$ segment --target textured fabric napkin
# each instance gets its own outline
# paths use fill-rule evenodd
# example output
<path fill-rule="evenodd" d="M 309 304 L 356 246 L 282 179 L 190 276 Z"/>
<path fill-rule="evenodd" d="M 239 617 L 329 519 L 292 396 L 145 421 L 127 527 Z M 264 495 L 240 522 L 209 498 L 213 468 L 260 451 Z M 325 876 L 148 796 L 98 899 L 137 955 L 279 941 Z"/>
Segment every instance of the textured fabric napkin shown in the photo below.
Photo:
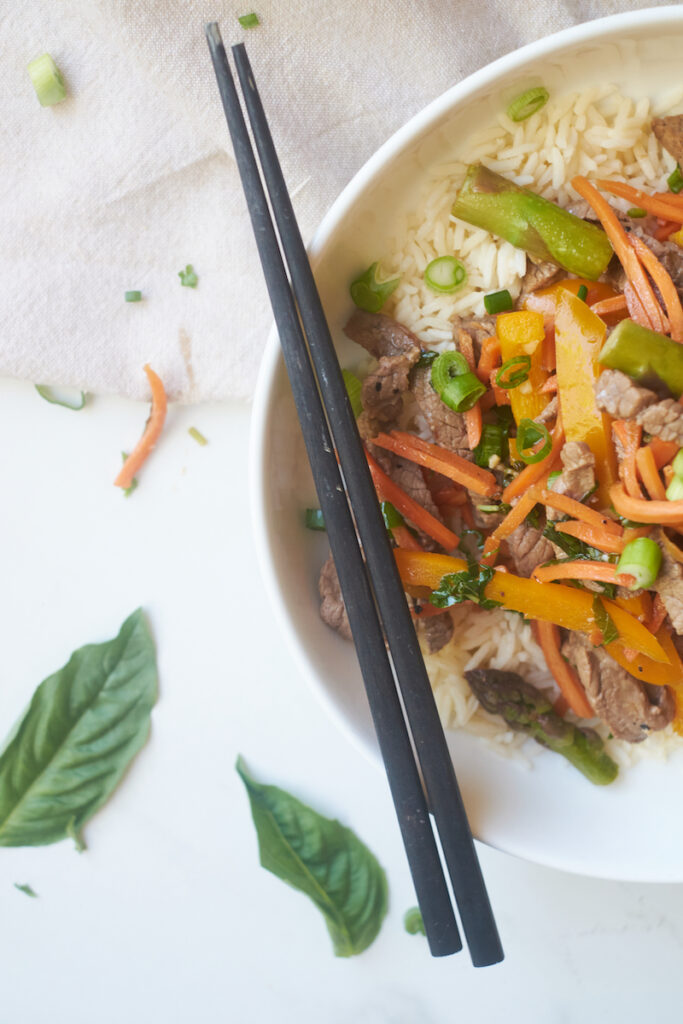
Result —
<path fill-rule="evenodd" d="M 529 0 L 523 5 L 493 0 L 243 0 L 0 0 L 1 190 L 0 374 L 145 399 L 148 393 L 141 365 L 148 360 L 162 376 L 172 398 L 188 401 L 250 397 L 271 317 L 203 31 L 205 21 L 219 20 L 226 43 L 246 39 L 305 238 L 309 238 L 336 194 L 374 150 L 417 110 L 461 78 L 512 49 L 577 22 L 644 6 L 627 0 Z M 27 62 L 45 51 L 51 53 L 68 82 L 68 100 L 52 108 L 40 108 L 26 70 Z M 200 280 L 197 289 L 182 287 L 177 273 L 191 262 Z M 236 17 L 255 10 L 260 26 L 243 30 Z M 124 303 L 125 290 L 141 289 L 143 302 Z"/>

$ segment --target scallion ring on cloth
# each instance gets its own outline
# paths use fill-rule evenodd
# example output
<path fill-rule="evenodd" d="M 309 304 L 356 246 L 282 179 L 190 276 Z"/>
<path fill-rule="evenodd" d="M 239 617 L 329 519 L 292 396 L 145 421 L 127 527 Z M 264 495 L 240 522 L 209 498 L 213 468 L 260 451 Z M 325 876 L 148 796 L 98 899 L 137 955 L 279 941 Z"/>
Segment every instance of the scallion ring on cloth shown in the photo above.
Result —
<path fill-rule="evenodd" d="M 547 456 L 551 449 L 552 443 L 549 433 L 545 425 L 524 417 L 519 423 L 516 441 L 517 452 L 521 460 L 528 464 L 533 464 L 539 462 Z M 532 451 L 533 446 L 540 440 L 545 441 L 539 451 Z"/>
<path fill-rule="evenodd" d="M 367 312 L 374 313 L 378 312 L 400 283 L 400 276 L 389 280 L 379 281 L 377 275 L 379 263 L 375 262 L 362 274 L 351 283 L 349 289 L 352 300 L 357 307 Z"/>
<path fill-rule="evenodd" d="M 35 385 L 35 388 L 39 395 L 47 402 L 75 411 L 80 411 L 86 405 L 86 393 L 80 390 L 80 398 L 76 399 L 75 397 L 72 399 L 68 397 L 63 398 L 57 397 L 53 388 L 47 385 Z"/>
<path fill-rule="evenodd" d="M 485 385 L 469 369 L 467 361 L 462 353 L 455 351 L 451 351 L 440 354 L 432 366 L 430 379 L 433 387 L 443 402 L 454 411 L 460 413 L 467 411 L 473 407 L 486 390 Z"/>
<path fill-rule="evenodd" d="M 680 476 L 674 475 L 665 492 L 667 500 L 672 501 L 679 501 L 683 500 L 683 480 Z"/>
<path fill-rule="evenodd" d="M 626 544 L 621 555 L 616 568 L 617 575 L 628 575 L 634 577 L 634 583 L 628 588 L 634 590 L 643 588 L 647 589 L 651 587 L 655 581 L 660 570 L 662 559 L 662 551 L 659 545 L 649 537 L 640 537 Z"/>
<path fill-rule="evenodd" d="M 363 409 L 361 398 L 362 385 L 360 380 L 352 373 L 345 369 L 342 372 L 344 381 L 354 417 L 357 419 Z"/>
<path fill-rule="evenodd" d="M 141 291 L 137 290 L 129 290 L 124 293 L 124 298 L 126 302 L 131 303 L 138 302 L 142 300 L 142 295 Z"/>
<path fill-rule="evenodd" d="M 252 12 L 238 17 L 238 21 L 243 28 L 252 28 L 258 26 L 260 23 L 259 19 L 256 13 Z"/>
<path fill-rule="evenodd" d="M 27 68 L 39 101 L 42 106 L 50 106 L 58 103 L 65 99 L 67 94 L 64 81 L 58 68 L 50 54 L 45 53 L 28 64 Z"/>
<path fill-rule="evenodd" d="M 484 295 L 484 305 L 487 314 L 493 315 L 513 309 L 513 301 L 510 292 L 506 289 Z"/>
<path fill-rule="evenodd" d="M 538 86 L 527 90 L 516 97 L 509 105 L 506 112 L 509 118 L 514 122 L 520 122 L 528 118 L 542 108 L 547 102 L 549 98 L 549 93 L 544 87 Z"/>
<path fill-rule="evenodd" d="M 680 193 L 683 188 L 683 177 L 679 163 L 667 179 L 667 183 L 670 191 L 677 194 Z"/>
<path fill-rule="evenodd" d="M 305 516 L 304 520 L 306 528 L 315 531 L 325 531 L 326 529 L 324 518 L 321 509 L 307 508 L 305 511 Z"/>
<path fill-rule="evenodd" d="M 453 256 L 447 255 L 436 258 L 429 263 L 424 272 L 424 280 L 428 287 L 434 291 L 446 294 L 452 293 L 462 286 L 467 281 L 467 272 L 464 264 Z"/>
<path fill-rule="evenodd" d="M 479 444 L 474 448 L 473 452 L 474 462 L 481 467 L 486 468 L 490 468 L 491 459 L 496 457 L 499 459 L 503 459 L 505 437 L 503 429 L 499 424 L 485 424 L 482 429 L 482 435 Z"/>
<path fill-rule="evenodd" d="M 509 390 L 517 387 L 528 380 L 531 364 L 531 359 L 529 355 L 517 355 L 508 360 L 501 366 L 496 375 L 495 382 L 497 387 Z"/>

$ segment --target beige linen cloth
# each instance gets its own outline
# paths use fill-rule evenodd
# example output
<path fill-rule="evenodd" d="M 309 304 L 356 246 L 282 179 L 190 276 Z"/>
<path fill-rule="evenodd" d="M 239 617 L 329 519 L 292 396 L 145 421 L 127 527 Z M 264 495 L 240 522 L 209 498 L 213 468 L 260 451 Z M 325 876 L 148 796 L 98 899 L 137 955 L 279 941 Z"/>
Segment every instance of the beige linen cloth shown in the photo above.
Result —
<path fill-rule="evenodd" d="M 148 360 L 162 376 L 172 398 L 187 401 L 250 397 L 271 317 L 203 31 L 205 21 L 219 20 L 226 44 L 245 38 L 304 235 L 308 239 L 335 196 L 374 150 L 415 112 L 461 78 L 514 48 L 572 24 L 647 5 L 621 0 L 270 0 L 0 0 L 0 239 L 0 374 L 139 398 L 149 395 L 141 366 Z M 27 61 L 46 51 L 53 55 L 68 84 L 68 100 L 52 108 L 40 108 L 26 70 Z M 197 289 L 181 287 L 177 273 L 190 262 L 200 278 Z M 242 30 L 236 16 L 255 10 L 261 20 L 258 28 Z M 142 290 L 142 303 L 124 303 L 125 290 Z"/>

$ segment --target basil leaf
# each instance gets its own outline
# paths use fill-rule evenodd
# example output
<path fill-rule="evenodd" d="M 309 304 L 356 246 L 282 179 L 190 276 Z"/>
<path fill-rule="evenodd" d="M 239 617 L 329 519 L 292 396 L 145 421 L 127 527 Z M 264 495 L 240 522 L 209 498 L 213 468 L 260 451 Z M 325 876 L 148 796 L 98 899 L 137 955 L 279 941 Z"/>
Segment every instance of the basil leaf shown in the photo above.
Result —
<path fill-rule="evenodd" d="M 570 560 L 606 560 L 604 553 L 570 535 L 558 531 L 552 522 L 547 522 L 542 535 L 567 554 Z M 558 561 L 562 559 L 553 559 L 550 564 Z"/>
<path fill-rule="evenodd" d="M 614 622 L 607 611 L 601 598 L 597 594 L 593 601 L 593 613 L 596 624 L 602 635 L 602 644 L 599 646 L 606 646 L 619 638 L 619 632 Z"/>
<path fill-rule="evenodd" d="M 153 641 L 140 608 L 125 621 L 117 637 L 101 644 L 85 646 L 74 652 L 66 665 L 39 685 L 22 720 L 17 724 L 0 758 L 0 846 L 28 846 L 48 844 L 70 836 L 80 843 L 80 830 L 114 790 L 134 755 L 148 736 L 150 712 L 156 698 L 157 676 Z"/>
<path fill-rule="evenodd" d="M 468 569 L 452 574 L 448 574 L 441 579 L 438 588 L 430 594 L 430 602 L 441 609 L 468 600 L 478 604 L 483 608 L 490 609 L 500 606 L 500 602 L 487 599 L 484 593 L 486 586 L 493 577 L 495 571 L 491 568 L 470 560 Z"/>
<path fill-rule="evenodd" d="M 406 911 L 404 915 L 404 927 L 406 932 L 412 935 L 419 934 L 426 935 L 424 923 L 421 912 L 418 907 L 413 907 Z"/>
<path fill-rule="evenodd" d="M 25 883 L 25 884 L 14 883 L 14 887 L 19 891 L 32 898 L 38 898 L 38 895 L 29 884 Z"/>
<path fill-rule="evenodd" d="M 236 769 L 246 787 L 257 832 L 261 865 L 286 883 L 308 896 L 324 915 L 336 956 L 347 957 L 361 953 L 375 940 L 388 907 L 386 875 L 373 854 L 352 831 L 335 820 L 325 818 L 280 788 L 256 782 L 250 775 L 241 756 L 237 761 Z"/>

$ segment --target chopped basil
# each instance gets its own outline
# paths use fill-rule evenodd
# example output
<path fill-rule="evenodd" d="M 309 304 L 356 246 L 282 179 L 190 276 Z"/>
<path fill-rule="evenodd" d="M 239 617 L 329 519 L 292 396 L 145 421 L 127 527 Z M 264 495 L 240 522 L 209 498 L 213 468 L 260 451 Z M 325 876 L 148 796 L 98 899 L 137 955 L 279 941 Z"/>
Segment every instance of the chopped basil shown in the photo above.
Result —
<path fill-rule="evenodd" d="M 185 269 L 178 272 L 178 274 L 182 286 L 187 287 L 196 288 L 198 282 L 198 278 L 191 264 L 188 264 Z"/>
<path fill-rule="evenodd" d="M 19 891 L 32 898 L 37 898 L 38 895 L 29 884 L 25 883 L 24 884 L 14 883 L 14 887 Z"/>
<path fill-rule="evenodd" d="M 602 642 L 601 646 L 605 646 L 613 642 L 619 638 L 619 632 L 612 619 L 606 609 L 600 595 L 595 595 L 593 602 L 593 613 L 596 624 L 602 635 Z"/>
<path fill-rule="evenodd" d="M 404 924 L 405 930 L 408 934 L 413 935 L 419 934 L 426 935 L 424 923 L 419 907 L 413 907 L 406 911 L 404 915 Z"/>
<path fill-rule="evenodd" d="M 494 571 L 491 567 L 481 565 L 473 561 L 468 561 L 468 569 L 459 572 L 445 575 L 441 580 L 437 589 L 430 594 L 430 602 L 441 609 L 468 600 L 478 604 L 483 608 L 489 609 L 500 606 L 500 602 L 487 599 L 484 592 L 486 585 L 493 579 Z"/>

